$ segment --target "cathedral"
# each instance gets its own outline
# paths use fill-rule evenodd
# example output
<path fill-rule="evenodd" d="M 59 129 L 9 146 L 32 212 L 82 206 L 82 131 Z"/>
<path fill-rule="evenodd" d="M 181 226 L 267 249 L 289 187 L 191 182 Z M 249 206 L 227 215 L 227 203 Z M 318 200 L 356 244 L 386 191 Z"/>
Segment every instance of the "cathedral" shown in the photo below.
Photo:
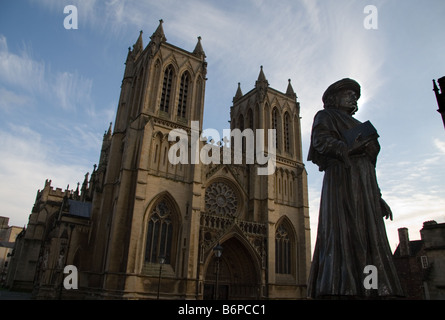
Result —
<path fill-rule="evenodd" d="M 184 132 L 190 142 L 195 131 L 202 133 L 207 66 L 206 57 L 200 38 L 192 52 L 168 43 L 161 21 L 144 49 L 142 31 L 127 56 L 115 121 L 104 134 L 98 165 L 75 190 L 52 188 L 50 179 L 46 181 L 43 189 L 38 191 L 26 228 L 18 235 L 7 278 L 8 288 L 31 291 L 36 299 L 305 299 L 311 256 L 307 176 L 302 157 L 300 118 L 300 104 L 289 80 L 286 92 L 281 92 L 270 87 L 262 67 L 254 87 L 243 95 L 239 83 L 230 108 L 230 130 L 264 129 L 263 140 L 266 146 L 274 144 L 274 168 L 270 174 L 258 175 L 258 169 L 265 166 L 241 156 L 242 161 L 182 162 L 174 164 L 169 159 L 169 150 L 178 142 L 168 135 L 173 130 Z M 211 145 L 212 160 L 220 157 L 227 146 L 199 138 L 199 151 Z M 76 284 L 67 288 L 64 283 L 68 275 L 64 271 L 65 266 L 74 266 L 77 271 Z M 243 134 L 241 151 L 243 156 L 249 141 Z M 196 156 L 190 143 L 186 149 L 189 158 Z M 237 153 L 229 148 L 229 157 L 235 158 Z M 267 133 L 268 129 L 274 129 L 274 140 Z M 199 128 L 193 128 L 192 123 L 199 123 Z"/>

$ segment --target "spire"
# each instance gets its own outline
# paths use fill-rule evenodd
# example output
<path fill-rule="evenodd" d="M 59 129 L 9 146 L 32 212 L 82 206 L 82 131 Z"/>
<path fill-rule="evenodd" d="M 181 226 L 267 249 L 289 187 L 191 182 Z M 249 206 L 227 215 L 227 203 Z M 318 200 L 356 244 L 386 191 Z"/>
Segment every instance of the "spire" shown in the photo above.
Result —
<path fill-rule="evenodd" d="M 291 84 L 291 79 L 288 79 L 288 86 L 286 91 L 286 95 L 294 99 L 298 98 L 297 97 L 296 93 L 295 93 Z"/>
<path fill-rule="evenodd" d="M 233 103 L 234 102 L 243 96 L 240 85 L 240 82 L 238 82 L 238 87 L 235 95 L 233 99 Z"/>
<path fill-rule="evenodd" d="M 260 72 L 257 80 L 255 84 L 255 86 L 257 89 L 258 98 L 260 102 L 263 102 L 265 99 L 267 95 L 267 90 L 269 86 L 269 84 L 267 80 L 263 71 L 263 66 L 260 67 Z"/>
<path fill-rule="evenodd" d="M 263 66 L 260 66 L 260 72 L 257 80 L 255 86 L 258 87 L 259 85 L 267 87 L 269 86 L 269 84 L 267 80 L 263 71 Z"/>
<path fill-rule="evenodd" d="M 133 46 L 133 53 L 136 54 L 141 51 L 143 50 L 143 41 L 142 36 L 143 32 L 141 29 L 140 34 L 136 42 Z"/>
<path fill-rule="evenodd" d="M 198 41 L 193 52 L 193 54 L 194 54 L 200 57 L 205 59 L 206 57 L 206 56 L 201 43 L 201 38 L 202 37 L 198 36 Z"/>
<path fill-rule="evenodd" d="M 108 129 L 108 130 L 106 134 L 109 139 L 111 137 L 112 127 L 112 123 L 111 121 Z"/>
<path fill-rule="evenodd" d="M 80 199 L 81 201 L 85 201 L 86 200 L 86 196 L 88 187 L 88 178 L 89 174 L 88 171 L 85 175 L 85 178 L 81 188 L 81 192 Z"/>
<path fill-rule="evenodd" d="M 158 44 L 162 42 L 166 42 L 167 40 L 165 36 L 164 31 L 162 25 L 163 23 L 163 19 L 159 20 L 159 25 L 156 30 L 150 38 L 152 41 Z"/>
<path fill-rule="evenodd" d="M 80 183 L 78 181 L 77 183 L 77 188 L 74 192 L 74 200 L 79 200 L 79 193 L 80 195 L 79 187 Z"/>

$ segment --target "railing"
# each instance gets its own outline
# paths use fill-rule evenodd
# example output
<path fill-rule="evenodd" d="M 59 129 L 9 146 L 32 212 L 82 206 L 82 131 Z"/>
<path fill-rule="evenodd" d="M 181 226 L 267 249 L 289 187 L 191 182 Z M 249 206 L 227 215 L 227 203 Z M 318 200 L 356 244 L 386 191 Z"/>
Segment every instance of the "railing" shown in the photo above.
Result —
<path fill-rule="evenodd" d="M 220 230 L 226 230 L 230 227 L 236 224 L 243 232 L 247 234 L 262 235 L 266 235 L 267 229 L 265 224 L 251 221 L 241 220 L 236 218 L 206 213 L 201 213 L 201 227 Z"/>

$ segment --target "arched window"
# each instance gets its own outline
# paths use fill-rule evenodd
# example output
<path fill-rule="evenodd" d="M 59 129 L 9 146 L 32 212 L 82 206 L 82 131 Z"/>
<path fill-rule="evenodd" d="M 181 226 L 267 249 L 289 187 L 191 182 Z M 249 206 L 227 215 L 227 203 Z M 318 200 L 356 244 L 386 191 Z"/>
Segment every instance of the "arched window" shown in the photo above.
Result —
<path fill-rule="evenodd" d="M 272 129 L 277 129 L 277 112 L 278 112 L 276 108 L 274 108 L 272 112 Z"/>
<path fill-rule="evenodd" d="M 276 107 L 274 107 L 272 113 L 272 129 L 275 129 L 276 131 L 276 137 L 275 146 L 277 150 L 278 148 L 278 143 L 280 135 L 279 133 L 278 122 L 278 111 Z"/>
<path fill-rule="evenodd" d="M 142 68 L 139 73 L 138 77 L 136 79 L 136 84 L 134 94 L 134 99 L 132 104 L 131 119 L 135 119 L 140 111 L 141 105 L 142 90 L 141 90 L 144 77 L 144 69 Z"/>
<path fill-rule="evenodd" d="M 157 143 L 155 147 L 154 159 L 154 163 L 156 163 L 157 159 L 159 145 Z"/>
<path fill-rule="evenodd" d="M 275 239 L 275 265 L 276 273 L 283 274 L 291 274 L 291 240 L 287 229 L 284 224 L 280 224 L 276 230 Z"/>
<path fill-rule="evenodd" d="M 285 138 L 284 144 L 284 148 L 286 152 L 290 152 L 290 130 L 289 115 L 286 111 L 284 118 L 284 140 Z"/>
<path fill-rule="evenodd" d="M 194 119 L 198 120 L 201 119 L 202 100 L 203 96 L 203 81 L 201 77 L 202 76 L 199 76 L 197 81 L 195 93 L 195 102 L 196 100 L 194 114 Z"/>
<path fill-rule="evenodd" d="M 239 127 L 240 131 L 244 131 L 244 118 L 242 114 L 239 116 L 239 118 L 238 123 L 239 121 Z"/>
<path fill-rule="evenodd" d="M 186 118 L 187 106 L 187 100 L 189 84 L 190 77 L 188 72 L 184 72 L 181 78 L 179 96 L 178 105 L 177 116 L 181 118 Z"/>
<path fill-rule="evenodd" d="M 254 129 L 253 114 L 252 109 L 249 109 L 248 112 L 247 117 L 248 115 L 249 128 L 253 130 Z"/>
<path fill-rule="evenodd" d="M 159 263 L 159 256 L 164 256 L 166 265 L 170 263 L 172 243 L 173 233 L 172 213 L 171 209 L 165 200 L 161 200 L 154 208 L 152 212 L 148 223 L 145 256 L 145 261 L 149 263 Z"/>
<path fill-rule="evenodd" d="M 160 106 L 160 110 L 164 112 L 168 112 L 169 110 L 170 99 L 172 87 L 173 77 L 174 71 L 173 73 L 173 68 L 170 64 L 166 69 L 164 73 L 163 85 Z"/>

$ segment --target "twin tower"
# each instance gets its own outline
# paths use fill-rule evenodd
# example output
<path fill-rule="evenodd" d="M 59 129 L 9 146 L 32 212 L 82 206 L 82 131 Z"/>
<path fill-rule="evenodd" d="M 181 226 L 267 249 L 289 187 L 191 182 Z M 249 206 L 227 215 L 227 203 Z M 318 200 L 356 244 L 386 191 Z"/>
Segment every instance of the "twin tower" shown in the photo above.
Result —
<path fill-rule="evenodd" d="M 193 51 L 189 52 L 167 42 L 162 20 L 144 49 L 142 33 L 128 53 L 114 129 L 105 134 L 99 165 L 94 172 L 94 185 L 90 181 L 91 207 L 88 223 L 82 225 L 83 231 L 76 233 L 76 226 L 60 223 L 57 228 L 67 228 L 69 238 L 65 264 L 77 266 L 79 273 L 79 288 L 68 293 L 92 298 L 161 299 L 305 299 L 307 281 L 311 255 L 307 179 L 302 157 L 300 119 L 300 106 L 290 81 L 285 94 L 270 87 L 262 68 L 253 89 L 243 95 L 239 85 L 230 109 L 231 129 L 265 129 L 265 144 L 276 143 L 276 167 L 271 175 L 257 175 L 257 163 L 172 164 L 168 158 L 168 151 L 174 143 L 169 137 L 171 130 L 182 129 L 191 139 L 192 131 L 191 121 L 199 122 L 202 133 L 207 64 L 200 36 Z M 47 248 L 40 251 L 51 254 L 58 254 L 49 241 L 44 241 Z M 268 140 L 267 129 L 276 129 L 276 142 Z M 215 247 L 222 249 L 220 258 L 215 257 Z M 44 280 L 40 280 L 40 287 L 45 287 Z M 200 141 L 200 148 L 207 142 Z"/>

